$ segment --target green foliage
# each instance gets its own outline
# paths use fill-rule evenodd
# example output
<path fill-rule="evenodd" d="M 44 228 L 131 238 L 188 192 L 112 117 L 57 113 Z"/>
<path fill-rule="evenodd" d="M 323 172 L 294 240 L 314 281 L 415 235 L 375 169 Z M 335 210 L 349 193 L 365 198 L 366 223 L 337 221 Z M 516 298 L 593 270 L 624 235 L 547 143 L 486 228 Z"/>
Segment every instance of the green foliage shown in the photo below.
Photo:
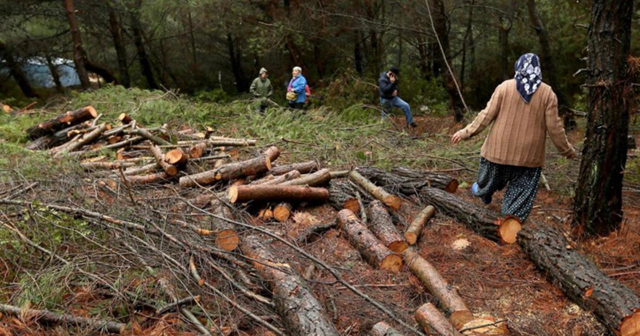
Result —
<path fill-rule="evenodd" d="M 0 115 L 0 138 L 10 142 L 19 143 L 23 143 L 27 141 L 26 129 L 34 125 L 42 117 L 29 115 L 13 115 L 2 112 Z"/>
<path fill-rule="evenodd" d="M 207 91 L 205 90 L 197 92 L 194 96 L 197 100 L 204 102 L 215 103 L 225 103 L 229 101 L 229 96 L 224 90 L 220 89 L 216 89 Z"/>
<path fill-rule="evenodd" d="M 353 70 L 347 70 L 345 71 L 339 71 L 331 80 L 327 86 L 314 92 L 314 101 L 320 100 L 322 104 L 338 111 L 345 109 L 354 104 L 375 104 L 374 99 L 377 94 L 377 84 L 376 80 L 364 78 L 360 78 Z"/>

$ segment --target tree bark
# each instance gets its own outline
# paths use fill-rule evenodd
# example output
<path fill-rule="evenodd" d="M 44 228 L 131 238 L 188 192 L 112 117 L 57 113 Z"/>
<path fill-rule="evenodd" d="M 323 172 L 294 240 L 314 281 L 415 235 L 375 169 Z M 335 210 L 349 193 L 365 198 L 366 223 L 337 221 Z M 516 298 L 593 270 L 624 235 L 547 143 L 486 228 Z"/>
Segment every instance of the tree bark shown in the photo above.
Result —
<path fill-rule="evenodd" d="M 102 133 L 107 129 L 107 124 L 104 123 L 94 130 L 88 133 L 85 133 L 82 138 L 75 142 L 70 143 L 68 146 L 64 146 L 61 151 L 56 151 L 52 153 L 57 156 L 63 153 L 63 151 L 72 152 L 79 149 L 83 146 L 92 142 L 97 139 L 100 135 Z M 55 147 L 52 151 L 56 149 Z"/>
<path fill-rule="evenodd" d="M 402 258 L 391 251 L 375 237 L 373 233 L 362 224 L 351 210 L 345 209 L 338 212 L 338 220 L 341 227 L 347 235 L 349 241 L 360 253 L 367 262 L 374 267 L 390 271 L 396 273 L 400 271 L 402 267 Z"/>
<path fill-rule="evenodd" d="M 30 140 L 31 139 L 35 139 L 42 136 L 52 134 L 63 129 L 97 117 L 97 111 L 91 106 L 87 106 L 73 111 L 69 111 L 52 119 L 42 122 L 37 125 L 30 127 L 26 132 Z"/>
<path fill-rule="evenodd" d="M 229 180 L 244 176 L 256 175 L 268 171 L 271 166 L 271 160 L 267 157 L 262 155 L 260 156 L 246 161 L 230 163 L 223 165 L 216 169 L 196 174 L 181 177 L 179 183 L 181 188 L 186 188 L 195 187 L 198 185 L 209 185 L 221 180 Z"/>
<path fill-rule="evenodd" d="M 422 230 L 426 224 L 429 219 L 435 214 L 435 209 L 433 206 L 429 205 L 422 210 L 414 219 L 405 233 L 404 236 L 409 245 L 414 245 L 417 241 Z"/>
<path fill-rule="evenodd" d="M 162 182 L 167 182 L 171 180 L 171 175 L 167 174 L 167 173 L 163 171 L 146 175 L 132 175 L 126 176 L 126 180 L 127 179 L 131 185 L 142 185 L 155 183 Z"/>
<path fill-rule="evenodd" d="M 516 219 L 510 218 L 501 219 L 494 213 L 487 209 L 475 206 L 463 200 L 457 196 L 435 188 L 423 188 L 420 192 L 419 197 L 426 203 L 431 204 L 444 213 L 466 224 L 473 230 L 479 234 L 494 241 L 512 244 L 516 242 L 517 236 L 521 229 L 521 224 Z"/>
<path fill-rule="evenodd" d="M 367 204 L 371 201 L 371 197 L 367 192 L 347 181 L 341 180 L 331 180 L 329 190 L 330 193 L 329 204 L 337 210 L 348 209 L 355 213 L 360 213 L 360 206 L 356 194 L 358 191 L 363 199 L 363 203 Z"/>
<path fill-rule="evenodd" d="M 499 29 L 500 44 L 501 48 L 500 59 L 500 64 L 503 80 L 511 79 L 513 72 L 510 67 L 509 56 L 509 34 L 513 25 L 513 19 L 515 8 L 515 0 L 509 0 L 509 6 L 508 11 L 500 17 L 501 21 Z"/>
<path fill-rule="evenodd" d="M 229 188 L 228 196 L 231 203 L 243 203 L 251 201 L 264 201 L 275 202 L 279 201 L 298 202 L 321 202 L 329 200 L 329 193 L 327 189 L 302 186 L 263 185 L 241 185 L 239 186 L 233 186 Z"/>
<path fill-rule="evenodd" d="M 331 179 L 331 175 L 329 169 L 324 168 L 314 173 L 308 174 L 295 179 L 293 179 L 280 183 L 280 185 L 298 185 L 317 186 L 324 185 L 328 183 Z"/>
<path fill-rule="evenodd" d="M 589 55 L 588 60 L 589 76 L 587 85 L 588 89 L 588 105 L 589 109 L 585 143 L 583 147 L 580 168 L 580 172 L 574 205 L 574 226 L 580 231 L 590 235 L 605 235 L 620 228 L 623 215 L 622 208 L 622 186 L 627 156 L 629 122 L 631 109 L 632 91 L 627 59 L 630 53 L 631 21 L 633 10 L 633 1 L 594 0 L 592 9 L 591 20 L 588 32 Z"/>
<path fill-rule="evenodd" d="M 446 62 L 451 62 L 452 58 L 451 57 L 449 35 L 447 26 L 448 20 L 445 9 L 445 5 L 443 0 L 430 0 L 433 4 L 432 8 L 436 9 L 433 17 L 435 29 L 440 41 L 442 48 L 444 52 L 444 56 L 435 58 L 434 61 L 436 67 L 440 69 L 443 78 L 444 86 L 450 98 L 450 105 L 454 112 L 454 118 L 456 122 L 461 122 L 463 118 L 464 105 L 456 87 L 455 71 L 452 67 L 450 72 L 448 71 Z"/>
<path fill-rule="evenodd" d="M 61 94 L 64 93 L 64 88 L 61 83 L 60 78 L 57 67 L 53 62 L 51 55 L 47 55 L 46 57 L 47 65 L 51 74 L 57 92 Z"/>
<path fill-rule="evenodd" d="M 76 9 L 75 11 L 73 0 L 63 0 L 65 9 L 69 23 L 73 42 L 73 54 L 76 71 L 78 75 L 83 89 L 90 89 L 90 83 L 86 67 L 85 66 L 85 52 L 83 48 L 81 33 L 76 16 Z"/>
<path fill-rule="evenodd" d="M 429 329 L 433 328 L 440 336 L 462 336 L 442 314 L 432 303 L 426 303 L 417 310 L 415 314 L 415 318 L 419 325 L 424 329 L 427 334 L 431 334 Z"/>
<path fill-rule="evenodd" d="M 538 13 L 536 7 L 536 0 L 527 0 L 527 6 L 531 25 L 533 26 L 539 41 L 541 48 L 541 65 L 543 73 L 549 84 L 554 90 L 558 99 L 559 114 L 564 117 L 564 124 L 566 129 L 571 129 L 575 128 L 576 124 L 573 114 L 569 108 L 569 102 L 561 87 L 561 83 L 558 77 L 552 50 L 551 49 L 548 31 Z"/>
<path fill-rule="evenodd" d="M 317 161 L 307 161 L 309 162 L 295 163 L 287 165 L 279 165 L 272 168 L 269 172 L 272 175 L 281 175 L 291 171 L 296 170 L 302 174 L 305 174 L 313 172 L 319 169 L 319 165 Z"/>
<path fill-rule="evenodd" d="M 131 27 L 138 56 L 138 58 L 142 71 L 143 76 L 146 78 L 149 89 L 158 89 L 159 87 L 156 82 L 154 76 L 151 64 L 144 45 L 142 30 L 142 26 L 140 22 L 140 15 L 142 3 L 142 0 L 135 0 L 135 7 L 131 13 Z"/>
<path fill-rule="evenodd" d="M 474 43 L 473 40 L 473 9 L 475 4 L 475 0 L 471 0 L 469 8 L 469 12 L 467 22 L 465 35 L 463 45 L 463 49 L 461 65 L 460 78 L 460 87 L 464 89 L 465 75 L 467 54 L 467 48 L 470 44 Z"/>
<path fill-rule="evenodd" d="M 394 210 L 399 210 L 402 204 L 402 200 L 397 196 L 390 194 L 382 188 L 375 185 L 356 171 L 352 171 L 349 175 L 350 180 L 351 180 L 358 185 L 363 188 L 368 192 L 375 198 L 383 202 L 387 206 L 388 206 Z"/>
<path fill-rule="evenodd" d="M 398 192 L 407 195 L 417 194 L 422 188 L 427 187 L 442 189 L 452 193 L 456 191 L 458 186 L 458 181 L 449 175 L 427 172 L 428 171 L 415 170 L 402 167 L 396 167 L 390 173 L 373 167 L 357 167 L 357 171 L 377 185 L 387 188 L 393 192 Z"/>
<path fill-rule="evenodd" d="M 109 28 L 112 38 L 117 57 L 120 76 L 120 81 L 125 88 L 130 87 L 130 82 L 126 50 L 122 35 L 122 28 L 119 21 L 112 2 L 112 0 L 104 0 L 108 10 L 109 22 Z"/>
<path fill-rule="evenodd" d="M 6 44 L 1 38 L 0 40 L 0 53 L 6 61 L 8 68 L 9 66 L 10 73 L 17 83 L 23 93 L 27 97 L 34 98 L 38 98 L 39 96 L 33 89 L 21 68 L 20 64 L 15 61 L 14 57 L 12 52 Z"/>
<path fill-rule="evenodd" d="M 397 253 L 401 253 L 408 248 L 408 245 L 402 237 L 397 229 L 394 225 L 391 216 L 381 201 L 375 200 L 369 204 L 368 211 L 368 218 L 369 220 L 368 225 L 370 229 L 380 241 L 392 251 Z"/>
<path fill-rule="evenodd" d="M 251 184 L 256 185 L 275 185 L 280 184 L 287 181 L 299 178 L 302 175 L 296 170 L 294 170 L 279 176 L 269 175 L 261 179 L 251 182 Z"/>
<path fill-rule="evenodd" d="M 327 317 L 323 307 L 313 295 L 302 278 L 296 274 L 295 269 L 277 258 L 272 251 L 261 243 L 261 239 L 256 236 L 249 236 L 243 242 L 241 248 L 244 254 L 254 260 L 253 264 L 260 276 L 268 282 L 277 310 L 283 321 L 288 334 L 294 336 L 318 335 L 323 336 L 339 336 L 340 334 Z"/>
<path fill-rule="evenodd" d="M 234 39 L 231 34 L 232 33 L 227 33 L 227 45 L 231 64 L 231 68 L 234 75 L 236 86 L 237 93 L 246 92 L 249 86 L 245 75 L 242 66 L 242 55 L 241 51 L 236 49 L 234 43 Z"/>
<path fill-rule="evenodd" d="M 412 248 L 406 249 L 403 253 L 403 258 L 407 266 L 412 272 L 423 284 L 426 288 L 438 301 L 440 305 L 450 317 L 450 321 L 455 328 L 459 330 L 462 326 L 474 318 L 471 312 L 457 292 L 456 288 L 451 286 L 428 261 L 424 259 Z"/>

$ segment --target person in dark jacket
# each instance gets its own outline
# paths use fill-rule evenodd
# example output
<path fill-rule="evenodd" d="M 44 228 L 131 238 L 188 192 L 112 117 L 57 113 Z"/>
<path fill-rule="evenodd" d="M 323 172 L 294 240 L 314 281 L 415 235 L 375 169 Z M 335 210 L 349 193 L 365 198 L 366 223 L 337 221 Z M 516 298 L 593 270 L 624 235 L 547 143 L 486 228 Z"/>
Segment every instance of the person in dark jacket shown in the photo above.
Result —
<path fill-rule="evenodd" d="M 250 92 L 259 103 L 260 112 L 264 112 L 269 104 L 269 98 L 273 93 L 273 87 L 268 77 L 268 73 L 265 68 L 261 68 L 259 73 L 259 77 L 255 78 L 250 87 Z"/>
<path fill-rule="evenodd" d="M 398 67 L 391 67 L 389 71 L 381 74 L 378 83 L 380 97 L 380 101 L 384 111 L 383 114 L 383 119 L 393 107 L 401 108 L 404 112 L 407 125 L 413 127 L 417 127 L 417 124 L 413 120 L 411 112 L 410 105 L 400 98 L 398 97 L 399 71 Z"/>

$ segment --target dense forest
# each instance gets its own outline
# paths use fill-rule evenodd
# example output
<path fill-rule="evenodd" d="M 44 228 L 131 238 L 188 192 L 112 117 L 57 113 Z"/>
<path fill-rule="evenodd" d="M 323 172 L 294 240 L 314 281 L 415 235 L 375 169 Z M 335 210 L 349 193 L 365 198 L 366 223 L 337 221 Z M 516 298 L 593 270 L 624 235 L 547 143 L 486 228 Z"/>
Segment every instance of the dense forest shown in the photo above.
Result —
<path fill-rule="evenodd" d="M 53 69 L 55 89 L 64 90 L 54 71 L 61 66 L 58 57 L 80 64 L 80 84 L 87 89 L 90 76 L 129 87 L 178 89 L 184 93 L 210 92 L 219 88 L 229 95 L 247 92 L 260 67 L 268 68 L 276 88 L 284 91 L 292 66 L 301 66 L 313 90 L 332 86 L 342 95 L 365 100 L 374 100 L 375 90 L 353 82 L 359 79 L 374 84 L 378 75 L 392 65 L 400 67 L 403 75 L 403 98 L 413 104 L 435 104 L 449 97 L 451 107 L 461 110 L 463 106 L 442 56 L 444 54 L 458 80 L 467 104 L 474 109 L 482 108 L 497 84 L 513 75 L 513 65 L 518 56 L 526 52 L 534 52 L 541 56 L 545 79 L 558 93 L 561 107 L 584 111 L 585 107 L 583 84 L 589 20 L 591 1 L 510 0 L 392 1 L 373 0 L 357 1 L 308 1 L 294 0 L 234 1 L 202 0 L 176 1 L 123 0 L 0 1 L 0 39 L 3 52 L 10 56 L 1 65 L 14 69 L 25 62 L 36 61 Z M 46 93 L 15 72 L 4 71 L 2 85 L 2 93 L 18 95 L 18 86 L 27 97 Z M 638 25 L 633 24 L 632 55 L 639 50 Z M 634 23 L 639 20 L 637 5 Z M 435 37 L 437 32 L 442 48 Z"/>

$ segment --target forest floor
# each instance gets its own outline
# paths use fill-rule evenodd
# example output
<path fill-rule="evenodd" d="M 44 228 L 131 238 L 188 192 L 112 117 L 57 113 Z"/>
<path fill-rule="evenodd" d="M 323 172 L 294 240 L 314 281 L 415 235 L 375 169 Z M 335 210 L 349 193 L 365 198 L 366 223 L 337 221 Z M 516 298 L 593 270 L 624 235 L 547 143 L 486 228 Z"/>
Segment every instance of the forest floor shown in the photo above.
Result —
<path fill-rule="evenodd" d="M 165 123 L 175 128 L 212 126 L 218 135 L 258 138 L 260 148 L 276 144 L 283 152 L 277 164 L 317 158 L 336 170 L 365 165 L 387 168 L 402 166 L 440 171 L 455 176 L 462 183 L 456 194 L 480 206 L 480 201 L 471 196 L 469 188 L 475 177 L 482 135 L 455 148 L 449 145 L 450 134 L 460 128 L 448 117 L 416 116 L 419 127 L 413 130 L 403 129 L 404 119 L 397 116 L 381 124 L 376 110 L 355 108 L 337 115 L 325 109 L 313 110 L 302 118 L 280 110 L 261 115 L 252 111 L 245 101 L 224 105 L 189 102 L 165 93 L 127 92 L 127 97 L 112 98 L 123 93 L 104 89 L 22 115 L 0 116 L 0 188 L 0 195 L 37 202 L 85 206 L 100 209 L 114 216 L 129 216 L 152 204 L 175 197 L 175 188 L 156 186 L 137 188 L 132 196 L 143 204 L 131 205 L 127 194 L 101 192 L 92 176 L 82 171 L 74 160 L 52 160 L 44 154 L 23 150 L 25 128 L 36 122 L 71 108 L 91 104 L 110 121 L 121 112 L 131 113 L 142 124 L 150 126 Z M 432 263 L 447 281 L 457 289 L 473 313 L 506 320 L 512 335 L 607 335 L 606 331 L 593 315 L 574 304 L 540 272 L 517 245 L 500 245 L 479 236 L 463 225 L 441 214 L 436 214 L 425 229 L 417 245 L 421 255 Z M 151 311 L 135 309 L 94 283 L 90 285 L 69 268 L 19 242 L 10 232 L 0 227 L 0 303 L 112 319 L 135 326 L 127 333 L 141 335 L 195 334 L 176 312 L 157 316 Z M 412 324 L 415 308 L 433 299 L 407 268 L 396 274 L 374 269 L 366 263 L 339 230 L 333 228 L 313 242 L 303 246 L 304 250 L 337 269 L 346 280 Z M 576 246 L 607 274 L 640 294 L 640 163 L 637 151 L 630 151 L 624 194 L 624 224 L 620 231 L 599 239 L 575 242 Z M 326 271 L 313 266 L 311 261 L 277 241 L 271 241 L 271 247 L 301 274 L 305 274 L 311 288 L 342 335 L 367 335 L 375 322 L 386 321 L 402 330 L 383 313 L 340 284 Z M 115 245 L 112 235 L 102 233 L 81 219 L 54 212 L 49 215 L 26 214 L 20 209 L 0 206 L 1 220 L 23 229 L 32 239 L 69 258 L 87 250 L 98 254 Z M 571 195 L 578 175 L 579 160 L 566 161 L 550 146 L 547 152 L 546 174 L 551 190 L 541 187 L 531 217 L 570 232 Z M 310 225 L 335 221 L 336 211 L 328 205 L 296 208 L 290 220 L 282 223 L 264 222 L 253 215 L 244 217 L 250 224 L 266 228 L 284 238 L 294 238 Z M 118 278 L 118 288 L 125 288 L 154 297 L 149 277 L 137 270 L 120 268 L 108 263 L 81 261 L 87 268 L 101 276 Z M 0 335 L 51 335 L 82 334 L 87 331 L 54 326 L 41 326 L 33 321 L 0 315 Z M 271 335 L 267 331 L 249 319 L 229 321 L 223 317 L 231 315 L 221 303 L 203 300 L 203 308 L 221 316 L 212 319 L 226 335 Z M 405 223 L 396 223 L 401 230 L 425 206 L 416 199 L 408 199 L 398 215 Z M 282 324 L 271 308 L 243 299 L 245 304 L 277 326 Z M 580 128 L 568 134 L 572 143 L 579 148 L 583 135 Z M 499 212 L 502 193 L 498 193 L 489 207 Z M 453 247 L 462 240 L 469 242 L 466 248 Z M 247 156 L 249 150 L 238 150 L 234 155 Z M 178 274 L 169 274 L 173 282 L 180 283 Z M 214 283 L 225 287 L 224 280 L 218 279 Z M 123 270 L 132 274 L 116 277 Z M 640 135 L 637 128 L 631 127 L 635 136 Z"/>

